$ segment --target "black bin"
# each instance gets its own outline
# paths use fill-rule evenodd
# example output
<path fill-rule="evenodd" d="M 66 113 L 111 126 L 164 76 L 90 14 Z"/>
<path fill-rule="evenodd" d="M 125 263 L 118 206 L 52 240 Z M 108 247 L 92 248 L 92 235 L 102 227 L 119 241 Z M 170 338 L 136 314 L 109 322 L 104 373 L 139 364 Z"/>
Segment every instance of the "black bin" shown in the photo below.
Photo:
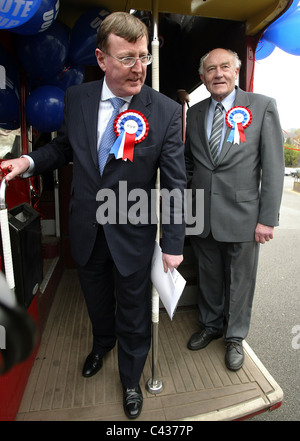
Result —
<path fill-rule="evenodd" d="M 28 308 L 42 281 L 43 275 L 42 254 L 40 216 L 29 204 L 25 203 L 8 210 L 8 219 L 10 235 L 14 273 L 15 285 L 15 293 L 18 303 L 26 308 Z"/>

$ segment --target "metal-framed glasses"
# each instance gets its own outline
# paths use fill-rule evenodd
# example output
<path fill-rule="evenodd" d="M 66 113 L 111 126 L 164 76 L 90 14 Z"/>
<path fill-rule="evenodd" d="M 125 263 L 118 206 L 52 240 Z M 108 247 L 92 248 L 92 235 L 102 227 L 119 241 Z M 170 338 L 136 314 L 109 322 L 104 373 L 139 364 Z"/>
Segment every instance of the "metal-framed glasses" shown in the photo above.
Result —
<path fill-rule="evenodd" d="M 118 58 L 112 55 L 107 53 L 107 55 L 108 55 L 120 62 L 122 65 L 129 68 L 134 66 L 136 64 L 137 60 L 140 60 L 143 65 L 148 65 L 152 63 L 152 55 L 150 54 L 148 54 L 138 58 L 134 57 L 130 57 Z"/>

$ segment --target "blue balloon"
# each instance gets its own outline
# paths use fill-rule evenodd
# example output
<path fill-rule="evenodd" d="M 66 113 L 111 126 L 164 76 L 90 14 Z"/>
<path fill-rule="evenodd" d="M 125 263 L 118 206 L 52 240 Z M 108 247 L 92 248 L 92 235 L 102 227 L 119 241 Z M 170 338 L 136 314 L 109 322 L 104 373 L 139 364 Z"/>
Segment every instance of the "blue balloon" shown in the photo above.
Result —
<path fill-rule="evenodd" d="M 294 0 L 289 8 L 283 15 L 287 14 L 288 13 L 292 12 L 298 7 L 299 1 L 300 0 Z"/>
<path fill-rule="evenodd" d="M 0 45 L 0 67 L 1 65 L 0 74 L 1 79 L 0 96 L 0 127 L 11 130 L 19 127 L 20 123 L 20 107 L 19 84 L 18 66 L 17 62 L 14 58 L 4 47 Z"/>
<path fill-rule="evenodd" d="M 280 19 L 276 21 L 268 28 L 264 34 L 264 38 L 278 47 L 284 51 L 293 55 L 300 55 L 300 8 L 295 8 L 293 12 L 287 15 L 284 19 Z"/>
<path fill-rule="evenodd" d="M 0 5 L 0 29 L 11 29 L 17 26 L 21 25 L 26 22 L 35 14 L 39 7 L 42 0 L 37 0 L 33 1 L 23 0 L 22 2 L 10 1 L 4 2 L 2 1 Z"/>
<path fill-rule="evenodd" d="M 71 34 L 69 57 L 73 65 L 88 65 L 92 66 L 97 65 L 95 53 L 98 29 L 105 17 L 111 13 L 102 8 L 94 8 L 82 15 L 77 21 L 72 29 Z"/>
<path fill-rule="evenodd" d="M 263 59 L 267 57 L 273 52 L 275 48 L 274 44 L 269 42 L 262 37 L 261 40 L 259 40 L 256 50 L 255 55 L 255 60 L 258 61 Z"/>
<path fill-rule="evenodd" d="M 77 85 L 83 83 L 85 75 L 85 70 L 84 66 L 71 66 L 65 65 L 59 73 L 52 78 L 47 81 L 47 85 L 51 85 L 56 86 L 60 88 L 65 91 L 69 87 L 73 85 Z"/>
<path fill-rule="evenodd" d="M 19 36 L 17 38 L 17 45 L 19 58 L 29 77 L 36 79 L 49 79 L 60 71 L 66 60 L 69 48 L 69 33 L 66 27 L 58 22 L 56 20 L 47 30 L 41 33 L 33 35 Z"/>
<path fill-rule="evenodd" d="M 52 132 L 59 129 L 63 120 L 64 98 L 64 91 L 56 86 L 41 86 L 33 91 L 28 98 L 25 106 L 27 121 L 36 129 L 43 132 Z"/>
<path fill-rule="evenodd" d="M 33 35 L 44 31 L 49 28 L 56 18 L 59 10 L 59 0 L 42 0 L 39 8 L 33 16 L 26 23 L 12 29 L 11 32 L 24 35 Z"/>
<path fill-rule="evenodd" d="M 18 129 L 20 127 L 20 123 L 19 116 L 18 118 L 14 120 L 7 123 L 1 123 L 0 121 L 0 128 L 5 129 L 3 130 L 8 130 L 10 131 Z"/>

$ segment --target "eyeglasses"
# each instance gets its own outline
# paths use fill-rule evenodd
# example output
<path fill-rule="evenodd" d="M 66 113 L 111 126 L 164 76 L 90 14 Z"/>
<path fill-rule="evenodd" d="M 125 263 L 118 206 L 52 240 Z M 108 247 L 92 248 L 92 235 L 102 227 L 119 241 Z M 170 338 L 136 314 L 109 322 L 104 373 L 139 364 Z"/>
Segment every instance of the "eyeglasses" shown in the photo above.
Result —
<path fill-rule="evenodd" d="M 136 64 L 137 60 L 140 60 L 143 65 L 148 65 L 152 63 L 152 55 L 150 54 L 148 54 L 144 56 L 138 58 L 134 57 L 130 57 L 118 58 L 110 54 L 106 53 L 108 55 L 120 62 L 123 66 L 128 67 L 132 67 Z"/>

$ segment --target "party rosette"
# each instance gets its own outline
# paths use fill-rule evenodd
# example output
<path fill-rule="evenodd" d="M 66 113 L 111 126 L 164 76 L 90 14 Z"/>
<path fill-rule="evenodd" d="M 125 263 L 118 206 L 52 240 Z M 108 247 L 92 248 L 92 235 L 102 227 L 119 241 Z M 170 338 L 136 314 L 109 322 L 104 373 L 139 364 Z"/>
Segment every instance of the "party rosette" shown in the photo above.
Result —
<path fill-rule="evenodd" d="M 135 110 L 130 110 L 130 109 L 119 114 L 116 118 L 114 122 L 114 130 L 117 136 L 116 141 L 109 152 L 114 154 L 116 159 L 128 160 L 133 161 L 134 148 L 135 144 L 139 143 L 145 139 L 148 133 L 149 129 L 149 125 L 147 120 L 145 116 L 141 113 Z"/>
<path fill-rule="evenodd" d="M 225 118 L 226 124 L 232 129 L 227 140 L 229 142 L 233 142 L 239 144 L 246 141 L 245 132 L 244 134 L 244 129 L 250 125 L 252 120 L 252 114 L 250 110 L 245 107 L 239 106 L 235 106 L 229 110 L 226 114 Z"/>

